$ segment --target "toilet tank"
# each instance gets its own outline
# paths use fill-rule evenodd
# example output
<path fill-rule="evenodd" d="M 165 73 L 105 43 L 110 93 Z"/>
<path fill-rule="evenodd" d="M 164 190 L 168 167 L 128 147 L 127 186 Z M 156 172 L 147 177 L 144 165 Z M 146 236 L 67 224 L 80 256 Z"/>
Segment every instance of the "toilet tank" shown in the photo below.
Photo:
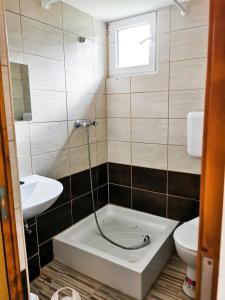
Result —
<path fill-rule="evenodd" d="M 204 113 L 202 112 L 189 112 L 187 119 L 187 151 L 190 156 L 197 157 L 201 157 L 202 155 L 203 134 L 203 125 Z"/>

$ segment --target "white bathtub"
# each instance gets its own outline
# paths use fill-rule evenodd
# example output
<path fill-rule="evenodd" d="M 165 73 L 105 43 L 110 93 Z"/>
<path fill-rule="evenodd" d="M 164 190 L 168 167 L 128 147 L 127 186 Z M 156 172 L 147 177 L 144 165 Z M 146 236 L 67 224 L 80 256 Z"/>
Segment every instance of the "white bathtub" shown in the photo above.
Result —
<path fill-rule="evenodd" d="M 84 219 L 66 230 L 55 237 L 53 241 L 54 251 L 54 258 L 62 263 L 71 267 L 91 277 L 136 299 L 143 299 L 160 273 L 170 257 L 172 253 L 174 246 L 172 234 L 179 222 L 153 215 L 113 205 L 107 205 L 101 209 L 97 213 L 100 225 L 105 234 L 114 240 L 124 245 L 132 245 L 143 240 L 143 235 L 148 234 L 151 239 L 150 245 L 138 250 L 124 250 L 113 245 L 101 237 L 96 226 L 93 214 Z"/>

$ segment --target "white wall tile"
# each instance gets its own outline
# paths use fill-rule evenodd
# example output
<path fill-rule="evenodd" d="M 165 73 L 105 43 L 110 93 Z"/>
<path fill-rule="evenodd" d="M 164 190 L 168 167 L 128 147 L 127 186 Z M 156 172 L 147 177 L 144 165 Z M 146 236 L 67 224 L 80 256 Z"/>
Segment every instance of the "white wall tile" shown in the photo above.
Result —
<path fill-rule="evenodd" d="M 95 79 L 94 85 L 94 89 L 96 94 L 105 94 L 106 92 L 106 80 L 107 74 L 106 70 L 100 69 L 96 69 L 98 70 L 94 70 L 94 81 Z"/>
<path fill-rule="evenodd" d="M 65 3 L 62 3 L 63 15 L 63 28 L 68 31 L 72 32 L 90 39 L 93 39 L 93 18 L 85 13 Z"/>
<path fill-rule="evenodd" d="M 41 5 L 39 0 L 20 0 L 21 13 L 22 15 L 39 21 L 53 26 L 61 28 L 62 26 L 61 2 L 61 1 L 55 3 L 51 5 L 51 9 L 43 9 Z"/>
<path fill-rule="evenodd" d="M 91 119 L 95 118 L 95 111 L 94 94 L 82 93 L 67 93 L 67 98 L 68 116 L 69 121 L 70 120 L 83 119 Z"/>
<path fill-rule="evenodd" d="M 130 78 L 128 77 L 122 77 L 118 78 L 107 78 L 106 83 L 107 90 L 107 94 L 130 93 Z"/>
<path fill-rule="evenodd" d="M 10 49 L 8 53 L 9 57 L 9 61 L 15 63 L 24 64 L 24 57 L 23 52 L 19 52 L 11 50 Z"/>
<path fill-rule="evenodd" d="M 10 50 L 18 51 L 21 52 L 22 50 L 22 39 L 20 21 L 20 16 L 14 13 L 7 11 L 6 14 L 7 33 L 8 37 L 8 46 Z"/>
<path fill-rule="evenodd" d="M 106 46 L 100 43 L 95 42 L 94 45 L 94 59 L 95 69 L 102 69 L 107 70 L 107 50 Z"/>
<path fill-rule="evenodd" d="M 65 59 L 74 63 L 88 66 L 91 68 L 95 67 L 94 66 L 94 45 L 93 41 L 86 39 L 85 43 L 83 43 L 79 42 L 79 36 L 75 34 L 68 32 L 64 32 L 64 43 L 65 55 Z"/>
<path fill-rule="evenodd" d="M 17 208 L 18 209 L 15 209 L 16 226 L 17 238 L 19 255 L 20 267 L 20 271 L 23 271 L 26 267 L 26 262 L 27 260 L 25 248 L 24 234 L 24 230 L 22 213 L 21 208 Z"/>
<path fill-rule="evenodd" d="M 167 91 L 165 92 L 160 92 L 138 93 L 132 93 L 131 96 L 131 114 L 133 118 L 167 118 L 168 116 L 168 93 Z"/>
<path fill-rule="evenodd" d="M 159 34 L 158 37 L 157 55 L 157 62 L 160 63 L 165 63 L 169 61 L 170 51 L 170 33 L 165 33 L 163 34 Z"/>
<path fill-rule="evenodd" d="M 66 83 L 67 89 L 70 93 L 71 92 L 94 93 L 94 70 L 89 68 L 88 66 L 73 64 L 69 62 L 66 62 Z"/>
<path fill-rule="evenodd" d="M 186 60 L 182 61 L 171 62 L 170 83 L 170 89 L 173 90 L 197 89 L 205 88 L 206 82 L 206 72 L 207 60 L 204 58 L 199 59 Z"/>
<path fill-rule="evenodd" d="M 169 119 L 169 144 L 174 145 L 187 145 L 187 119 Z"/>
<path fill-rule="evenodd" d="M 105 118 L 101 118 L 103 119 L 96 119 L 96 120 L 98 124 L 96 127 L 96 130 L 97 142 L 99 142 L 107 140 L 107 119 Z"/>
<path fill-rule="evenodd" d="M 27 156 L 19 158 L 18 159 L 19 176 L 20 178 L 26 176 L 33 174 L 32 173 L 31 156 Z"/>
<path fill-rule="evenodd" d="M 70 174 L 74 174 L 88 169 L 89 168 L 88 157 L 88 150 L 87 145 L 82 146 L 69 149 L 69 160 L 70 170 Z M 96 144 L 91 144 L 91 159 L 92 167 L 96 165 Z"/>
<path fill-rule="evenodd" d="M 170 145 L 168 149 L 168 169 L 172 171 L 182 172 L 196 174 L 200 174 L 201 170 L 201 160 L 198 158 L 192 157 L 187 154 L 187 147 L 185 146 L 174 146 Z"/>
<path fill-rule="evenodd" d="M 159 9 L 157 12 L 157 29 L 158 33 L 161 33 L 170 32 L 170 7 L 166 7 Z"/>
<path fill-rule="evenodd" d="M 198 89 L 196 90 L 192 90 L 174 91 L 170 91 L 169 98 L 169 117 L 172 118 L 187 118 L 188 113 L 192 111 L 203 111 L 204 109 L 205 95 L 205 90 L 203 89 Z"/>
<path fill-rule="evenodd" d="M 94 35 L 94 39 L 97 43 L 98 42 L 105 44 L 107 43 L 107 36 L 106 27 L 106 23 L 105 23 L 94 18 L 93 19 L 93 25 Z"/>
<path fill-rule="evenodd" d="M 106 118 L 107 116 L 107 108 L 106 95 L 97 95 L 99 94 L 95 95 L 95 104 L 96 114 L 96 118 Z"/>
<path fill-rule="evenodd" d="M 65 177 L 69 175 L 69 165 L 68 154 L 68 150 L 62 150 L 58 151 L 46 153 L 39 155 L 32 156 L 32 161 L 33 173 L 39 175 L 41 175 L 55 179 L 57 179 Z"/>
<path fill-rule="evenodd" d="M 31 148 L 30 141 L 29 122 L 15 122 L 16 143 L 16 144 L 17 148 L 17 156 L 19 157 L 30 156 L 30 146 Z"/>
<path fill-rule="evenodd" d="M 1 65 L 7 65 L 8 63 L 8 58 L 7 43 L 6 30 L 5 17 L 3 13 L 4 11 L 3 4 L 1 0 L 0 2 L 0 29 L 1 27 L 0 34 L 0 55 Z"/>
<path fill-rule="evenodd" d="M 166 170 L 167 168 L 167 145 L 148 144 L 138 143 L 132 143 L 132 164 L 136 166 L 151 168 L 161 169 Z"/>
<path fill-rule="evenodd" d="M 132 142 L 149 143 L 163 144 L 167 144 L 168 124 L 168 120 L 166 119 L 132 119 Z"/>
<path fill-rule="evenodd" d="M 31 90 L 31 98 L 32 118 L 32 122 L 44 122 L 67 120 L 66 97 L 66 93 L 64 92 L 51 91 Z"/>
<path fill-rule="evenodd" d="M 108 124 L 107 122 L 108 132 L 108 138 L 109 140 L 126 141 L 131 141 L 131 120 L 128 118 L 108 118 Z"/>
<path fill-rule="evenodd" d="M 64 121 L 62 122 L 37 123 L 30 124 L 30 128 L 31 150 L 31 154 L 33 155 L 42 154 L 48 152 L 54 151 L 67 148 L 68 146 L 67 124 L 68 123 Z"/>
<path fill-rule="evenodd" d="M 98 142 L 97 145 L 97 165 L 99 165 L 107 162 L 108 160 L 108 146 L 107 141 L 103 141 L 105 142 Z"/>
<path fill-rule="evenodd" d="M 130 117 L 130 94 L 113 94 L 107 96 L 107 115 L 109 118 L 112 117 Z"/>
<path fill-rule="evenodd" d="M 112 141 L 108 141 L 108 161 L 111 162 L 115 163 L 126 164 L 130 165 L 131 163 L 131 144 L 130 142 Z"/>
<path fill-rule="evenodd" d="M 16 152 L 16 148 L 15 141 L 11 141 L 8 143 L 9 149 L 9 154 L 11 173 L 12 181 L 13 195 L 14 203 L 14 207 L 17 208 L 21 207 L 20 191 L 19 182 L 19 178 L 17 161 Z"/>
<path fill-rule="evenodd" d="M 62 60 L 64 59 L 63 46 L 63 34 L 62 30 L 53 27 L 31 19 L 25 17 L 21 17 L 22 26 L 23 46 L 24 52 L 50 58 Z"/>
<path fill-rule="evenodd" d="M 177 31 L 171 33 L 171 44 L 170 59 L 173 61 L 177 60 L 181 60 L 197 58 L 206 57 L 207 55 L 208 32 L 208 26 L 202 26 L 200 27 L 192 28 L 184 30 Z"/>
<path fill-rule="evenodd" d="M 168 90 L 169 76 L 169 66 L 168 62 L 163 64 L 159 64 L 158 66 L 158 70 L 155 72 L 151 74 L 147 75 L 140 75 L 131 77 L 131 92 L 140 92 L 159 91 L 163 91 Z"/>
<path fill-rule="evenodd" d="M 16 13 L 20 13 L 20 5 L 19 1 L 21 0 L 5 0 L 5 7 L 6 9 Z"/>
<path fill-rule="evenodd" d="M 24 56 L 24 60 L 25 64 L 27 64 L 29 68 L 29 74 L 30 88 L 33 89 L 45 90 L 64 91 L 65 89 L 65 82 L 64 63 L 61 61 L 45 58 L 32 55 L 25 54 Z"/>
<path fill-rule="evenodd" d="M 196 1 L 187 2 L 186 5 L 188 9 L 188 13 L 184 16 L 181 15 L 179 9 L 176 8 L 178 7 L 172 6 L 171 17 L 171 30 L 173 31 L 187 28 L 200 26 L 205 25 L 207 25 L 209 21 L 209 0 L 194 0 Z"/>

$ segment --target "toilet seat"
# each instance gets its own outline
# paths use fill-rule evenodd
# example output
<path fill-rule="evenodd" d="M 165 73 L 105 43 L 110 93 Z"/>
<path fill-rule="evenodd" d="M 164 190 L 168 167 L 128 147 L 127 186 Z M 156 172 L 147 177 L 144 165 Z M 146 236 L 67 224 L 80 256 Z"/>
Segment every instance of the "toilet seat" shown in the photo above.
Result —
<path fill-rule="evenodd" d="M 198 217 L 194 219 L 181 225 L 175 230 L 174 234 L 174 238 L 177 243 L 182 247 L 190 251 L 197 252 L 198 246 L 198 233 L 199 217 Z"/>

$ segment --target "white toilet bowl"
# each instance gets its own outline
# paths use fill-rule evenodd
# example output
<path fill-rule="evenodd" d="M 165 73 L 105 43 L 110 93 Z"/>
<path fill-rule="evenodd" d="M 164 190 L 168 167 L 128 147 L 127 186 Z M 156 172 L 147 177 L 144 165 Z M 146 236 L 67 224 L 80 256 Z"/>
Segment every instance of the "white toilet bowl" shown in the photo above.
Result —
<path fill-rule="evenodd" d="M 199 217 L 194 219 L 181 225 L 175 230 L 174 234 L 174 238 L 177 252 L 181 259 L 185 262 L 187 266 L 186 277 L 184 281 L 183 287 L 183 291 L 191 298 L 195 298 L 196 275 L 196 262 L 198 243 L 198 233 L 199 221 Z"/>

